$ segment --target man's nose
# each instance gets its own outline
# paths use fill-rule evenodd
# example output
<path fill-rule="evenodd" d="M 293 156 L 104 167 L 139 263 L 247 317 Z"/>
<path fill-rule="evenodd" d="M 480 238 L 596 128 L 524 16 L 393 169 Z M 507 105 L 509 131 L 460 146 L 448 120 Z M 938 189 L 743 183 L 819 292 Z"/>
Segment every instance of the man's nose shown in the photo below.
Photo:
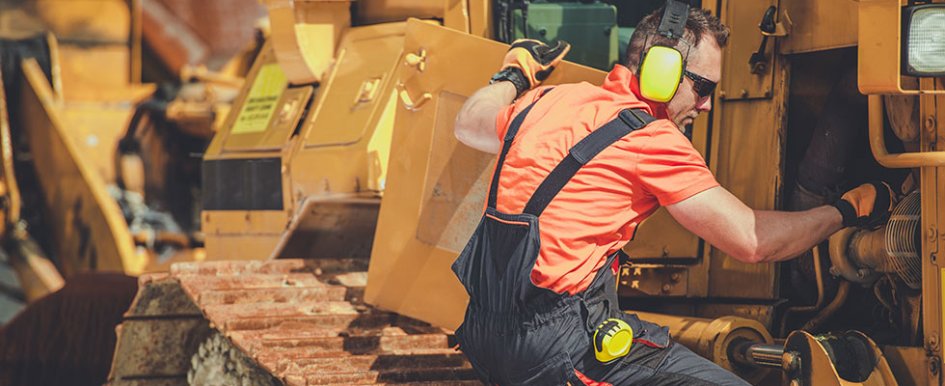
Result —
<path fill-rule="evenodd" d="M 707 111 L 711 110 L 712 106 L 712 95 L 705 97 L 697 104 L 696 109 L 700 111 Z"/>

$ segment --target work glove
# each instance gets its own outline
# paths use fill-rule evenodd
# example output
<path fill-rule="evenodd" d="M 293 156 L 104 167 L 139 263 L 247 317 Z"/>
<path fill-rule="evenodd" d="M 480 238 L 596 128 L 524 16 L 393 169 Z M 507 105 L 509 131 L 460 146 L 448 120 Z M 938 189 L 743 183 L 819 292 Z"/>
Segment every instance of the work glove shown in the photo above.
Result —
<path fill-rule="evenodd" d="M 893 200 L 894 194 L 890 186 L 884 182 L 874 181 L 859 186 L 847 192 L 832 205 L 841 212 L 843 226 L 847 227 L 854 226 L 866 228 L 875 228 L 885 223 L 889 216 L 894 204 Z"/>
<path fill-rule="evenodd" d="M 547 45 L 537 40 L 529 39 L 520 39 L 513 42 L 504 59 L 502 69 L 493 76 L 490 83 L 501 81 L 509 81 L 515 86 L 517 93 L 516 98 L 526 91 L 535 87 L 548 77 L 554 69 L 554 66 L 558 64 L 570 50 L 571 45 L 564 41 L 558 41 L 557 45 L 553 47 Z"/>

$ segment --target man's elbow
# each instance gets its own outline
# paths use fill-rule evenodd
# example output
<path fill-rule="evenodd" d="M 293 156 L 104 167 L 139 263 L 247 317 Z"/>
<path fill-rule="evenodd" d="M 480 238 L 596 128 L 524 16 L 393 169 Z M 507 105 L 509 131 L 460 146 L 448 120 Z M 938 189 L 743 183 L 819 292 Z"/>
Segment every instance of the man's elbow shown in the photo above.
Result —
<path fill-rule="evenodd" d="M 454 135 L 456 139 L 467 146 L 471 146 L 475 141 L 475 133 L 476 129 L 467 116 L 461 112 L 457 116 L 457 118 L 454 124 Z"/>
<path fill-rule="evenodd" d="M 769 261 L 771 254 L 761 248 L 761 246 L 755 243 L 745 243 L 727 252 L 730 256 L 741 262 L 755 264 Z"/>

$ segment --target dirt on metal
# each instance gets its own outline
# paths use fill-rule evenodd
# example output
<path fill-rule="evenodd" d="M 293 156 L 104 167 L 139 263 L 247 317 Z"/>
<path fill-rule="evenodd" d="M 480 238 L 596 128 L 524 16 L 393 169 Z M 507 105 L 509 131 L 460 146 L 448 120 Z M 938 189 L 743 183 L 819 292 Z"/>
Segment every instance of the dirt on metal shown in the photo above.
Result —
<path fill-rule="evenodd" d="M 366 278 L 366 261 L 357 259 L 336 260 L 278 260 L 263 262 L 212 262 L 175 264 L 169 274 L 145 275 L 140 278 L 140 290 L 121 326 L 110 379 L 112 385 L 233 384 L 276 385 L 434 384 L 443 385 L 479 385 L 474 373 L 449 332 L 422 322 L 368 306 L 361 301 Z"/>

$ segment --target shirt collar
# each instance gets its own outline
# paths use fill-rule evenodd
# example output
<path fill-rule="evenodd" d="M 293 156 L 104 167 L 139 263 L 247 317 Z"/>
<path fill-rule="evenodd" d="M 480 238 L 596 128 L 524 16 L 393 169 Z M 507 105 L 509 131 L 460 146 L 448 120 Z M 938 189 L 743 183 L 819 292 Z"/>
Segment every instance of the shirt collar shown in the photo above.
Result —
<path fill-rule="evenodd" d="M 620 64 L 616 64 L 613 69 L 609 72 L 601 87 L 608 91 L 624 96 L 632 98 L 634 102 L 641 102 L 645 104 L 645 110 L 658 119 L 667 119 L 666 104 L 647 100 L 641 96 L 638 79 L 630 69 Z"/>

